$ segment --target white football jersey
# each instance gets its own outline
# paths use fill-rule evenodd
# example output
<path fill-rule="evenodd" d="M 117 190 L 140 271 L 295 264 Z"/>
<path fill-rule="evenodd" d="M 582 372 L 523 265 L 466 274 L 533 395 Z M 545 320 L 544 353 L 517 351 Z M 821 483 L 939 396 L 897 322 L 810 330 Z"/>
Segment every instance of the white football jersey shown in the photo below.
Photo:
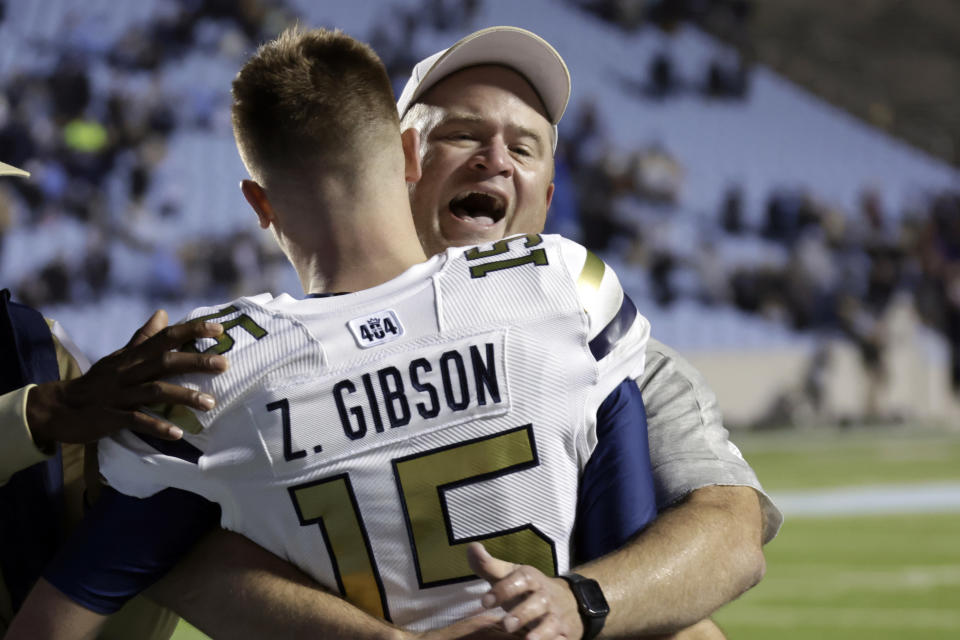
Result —
<path fill-rule="evenodd" d="M 228 354 L 230 369 L 218 376 L 184 375 L 173 382 L 203 389 L 219 400 L 213 411 L 195 413 L 178 406 L 160 411 L 192 432 L 162 453 L 131 433 L 118 434 L 100 445 L 100 472 L 119 491 L 142 498 L 170 486 L 198 493 L 222 505 L 222 527 L 238 532 L 303 569 L 316 580 L 367 611 L 414 631 L 438 627 L 478 612 L 486 584 L 469 571 L 465 544 L 479 540 L 498 558 L 535 566 L 550 575 L 568 571 L 579 476 L 596 444 L 595 413 L 605 397 L 625 379 L 640 375 L 650 326 L 624 294 L 614 273 L 584 247 L 557 236 L 528 234 L 476 248 L 450 250 L 373 289 L 332 297 L 299 299 L 263 295 L 193 312 L 189 318 L 208 317 L 226 325 L 220 340 L 201 340 L 194 348 Z"/>

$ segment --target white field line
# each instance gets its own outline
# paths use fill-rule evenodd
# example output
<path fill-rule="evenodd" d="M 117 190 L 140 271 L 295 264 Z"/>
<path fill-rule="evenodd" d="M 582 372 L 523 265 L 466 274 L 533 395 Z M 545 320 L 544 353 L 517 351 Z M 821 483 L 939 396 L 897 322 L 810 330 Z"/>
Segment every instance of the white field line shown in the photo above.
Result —
<path fill-rule="evenodd" d="M 923 513 L 943 513 L 960 512 L 960 483 L 954 482 L 910 485 L 878 485 L 803 491 L 781 491 L 772 493 L 771 498 L 785 516 L 809 516 L 877 515 Z"/>
<path fill-rule="evenodd" d="M 724 611 L 720 618 L 721 624 L 735 624 L 741 626 L 772 626 L 795 629 L 825 628 L 832 629 L 840 628 L 877 629 L 951 630 L 960 629 L 960 612 L 940 609 L 913 609 L 838 607 L 821 607 L 753 605 L 745 606 L 741 605 Z"/>
<path fill-rule="evenodd" d="M 874 570 L 868 569 L 838 571 L 836 566 L 811 565 L 791 568 L 789 577 L 779 575 L 774 566 L 763 581 L 762 593 L 764 598 L 788 597 L 815 589 L 818 599 L 827 596 L 840 596 L 850 593 L 901 593 L 923 591 L 960 585 L 960 565 L 948 564 L 939 566 L 913 566 L 891 569 Z M 823 576 L 830 576 L 827 581 Z"/>

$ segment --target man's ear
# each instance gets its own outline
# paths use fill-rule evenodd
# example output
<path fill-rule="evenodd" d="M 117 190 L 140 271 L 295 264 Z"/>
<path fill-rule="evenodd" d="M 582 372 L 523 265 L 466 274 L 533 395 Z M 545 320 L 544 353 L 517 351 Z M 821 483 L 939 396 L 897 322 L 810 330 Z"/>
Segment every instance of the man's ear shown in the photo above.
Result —
<path fill-rule="evenodd" d="M 407 183 L 414 183 L 420 180 L 422 173 L 420 150 L 420 132 L 415 128 L 410 128 L 402 132 L 401 137 L 405 160 L 405 178 Z"/>
<path fill-rule="evenodd" d="M 241 181 L 240 186 L 243 194 L 248 203 L 253 209 L 257 215 L 259 222 L 261 228 L 266 229 L 277 220 L 264 190 L 256 181 L 246 179 Z"/>
<path fill-rule="evenodd" d="M 548 211 L 551 204 L 555 189 L 555 185 L 552 181 L 547 187 L 546 196 L 546 210 Z"/>

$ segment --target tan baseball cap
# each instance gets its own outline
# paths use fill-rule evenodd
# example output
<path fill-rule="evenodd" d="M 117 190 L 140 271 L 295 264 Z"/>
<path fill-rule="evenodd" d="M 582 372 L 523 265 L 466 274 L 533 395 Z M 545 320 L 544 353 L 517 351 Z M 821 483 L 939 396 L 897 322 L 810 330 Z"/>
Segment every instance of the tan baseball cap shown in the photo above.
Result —
<path fill-rule="evenodd" d="M 0 176 L 8 176 L 29 177 L 30 173 L 26 171 L 5 163 L 0 162 Z"/>
<path fill-rule="evenodd" d="M 562 57 L 545 39 L 525 29 L 507 26 L 494 26 L 477 31 L 466 36 L 447 49 L 435 53 L 417 63 L 398 100 L 398 110 L 401 117 L 430 88 L 445 77 L 464 68 L 484 64 L 499 64 L 516 70 L 528 80 L 543 102 L 549 119 L 555 130 L 567 106 L 571 91 L 571 84 L 569 71 Z"/>

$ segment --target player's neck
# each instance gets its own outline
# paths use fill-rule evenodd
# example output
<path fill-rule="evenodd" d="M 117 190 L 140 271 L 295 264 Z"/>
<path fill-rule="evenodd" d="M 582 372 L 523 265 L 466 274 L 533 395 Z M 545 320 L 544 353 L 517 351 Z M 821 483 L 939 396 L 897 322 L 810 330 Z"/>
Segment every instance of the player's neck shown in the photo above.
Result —
<path fill-rule="evenodd" d="M 305 248 L 297 259 L 292 259 L 306 293 L 352 292 L 370 288 L 391 280 L 413 266 L 426 260 L 426 256 L 418 240 L 410 213 L 403 199 L 401 207 L 390 207 L 383 211 L 368 210 L 340 218 L 349 222 L 326 229 L 325 233 L 315 235 L 319 244 Z"/>
<path fill-rule="evenodd" d="M 394 253 L 371 256 L 367 254 L 341 255 L 335 260 L 327 260 L 317 257 L 306 262 L 298 271 L 305 293 L 330 293 L 359 291 L 371 288 L 393 279 L 415 265 L 427 259 L 421 250 L 417 253 L 402 250 Z"/>
<path fill-rule="evenodd" d="M 297 272 L 305 293 L 351 292 L 369 288 L 389 280 L 427 259 L 417 237 L 409 204 L 406 182 L 397 162 L 387 159 L 378 164 L 372 159 L 372 168 L 346 176 L 333 171 L 274 191 L 273 199 L 279 222 L 274 228 L 278 240 Z"/>

